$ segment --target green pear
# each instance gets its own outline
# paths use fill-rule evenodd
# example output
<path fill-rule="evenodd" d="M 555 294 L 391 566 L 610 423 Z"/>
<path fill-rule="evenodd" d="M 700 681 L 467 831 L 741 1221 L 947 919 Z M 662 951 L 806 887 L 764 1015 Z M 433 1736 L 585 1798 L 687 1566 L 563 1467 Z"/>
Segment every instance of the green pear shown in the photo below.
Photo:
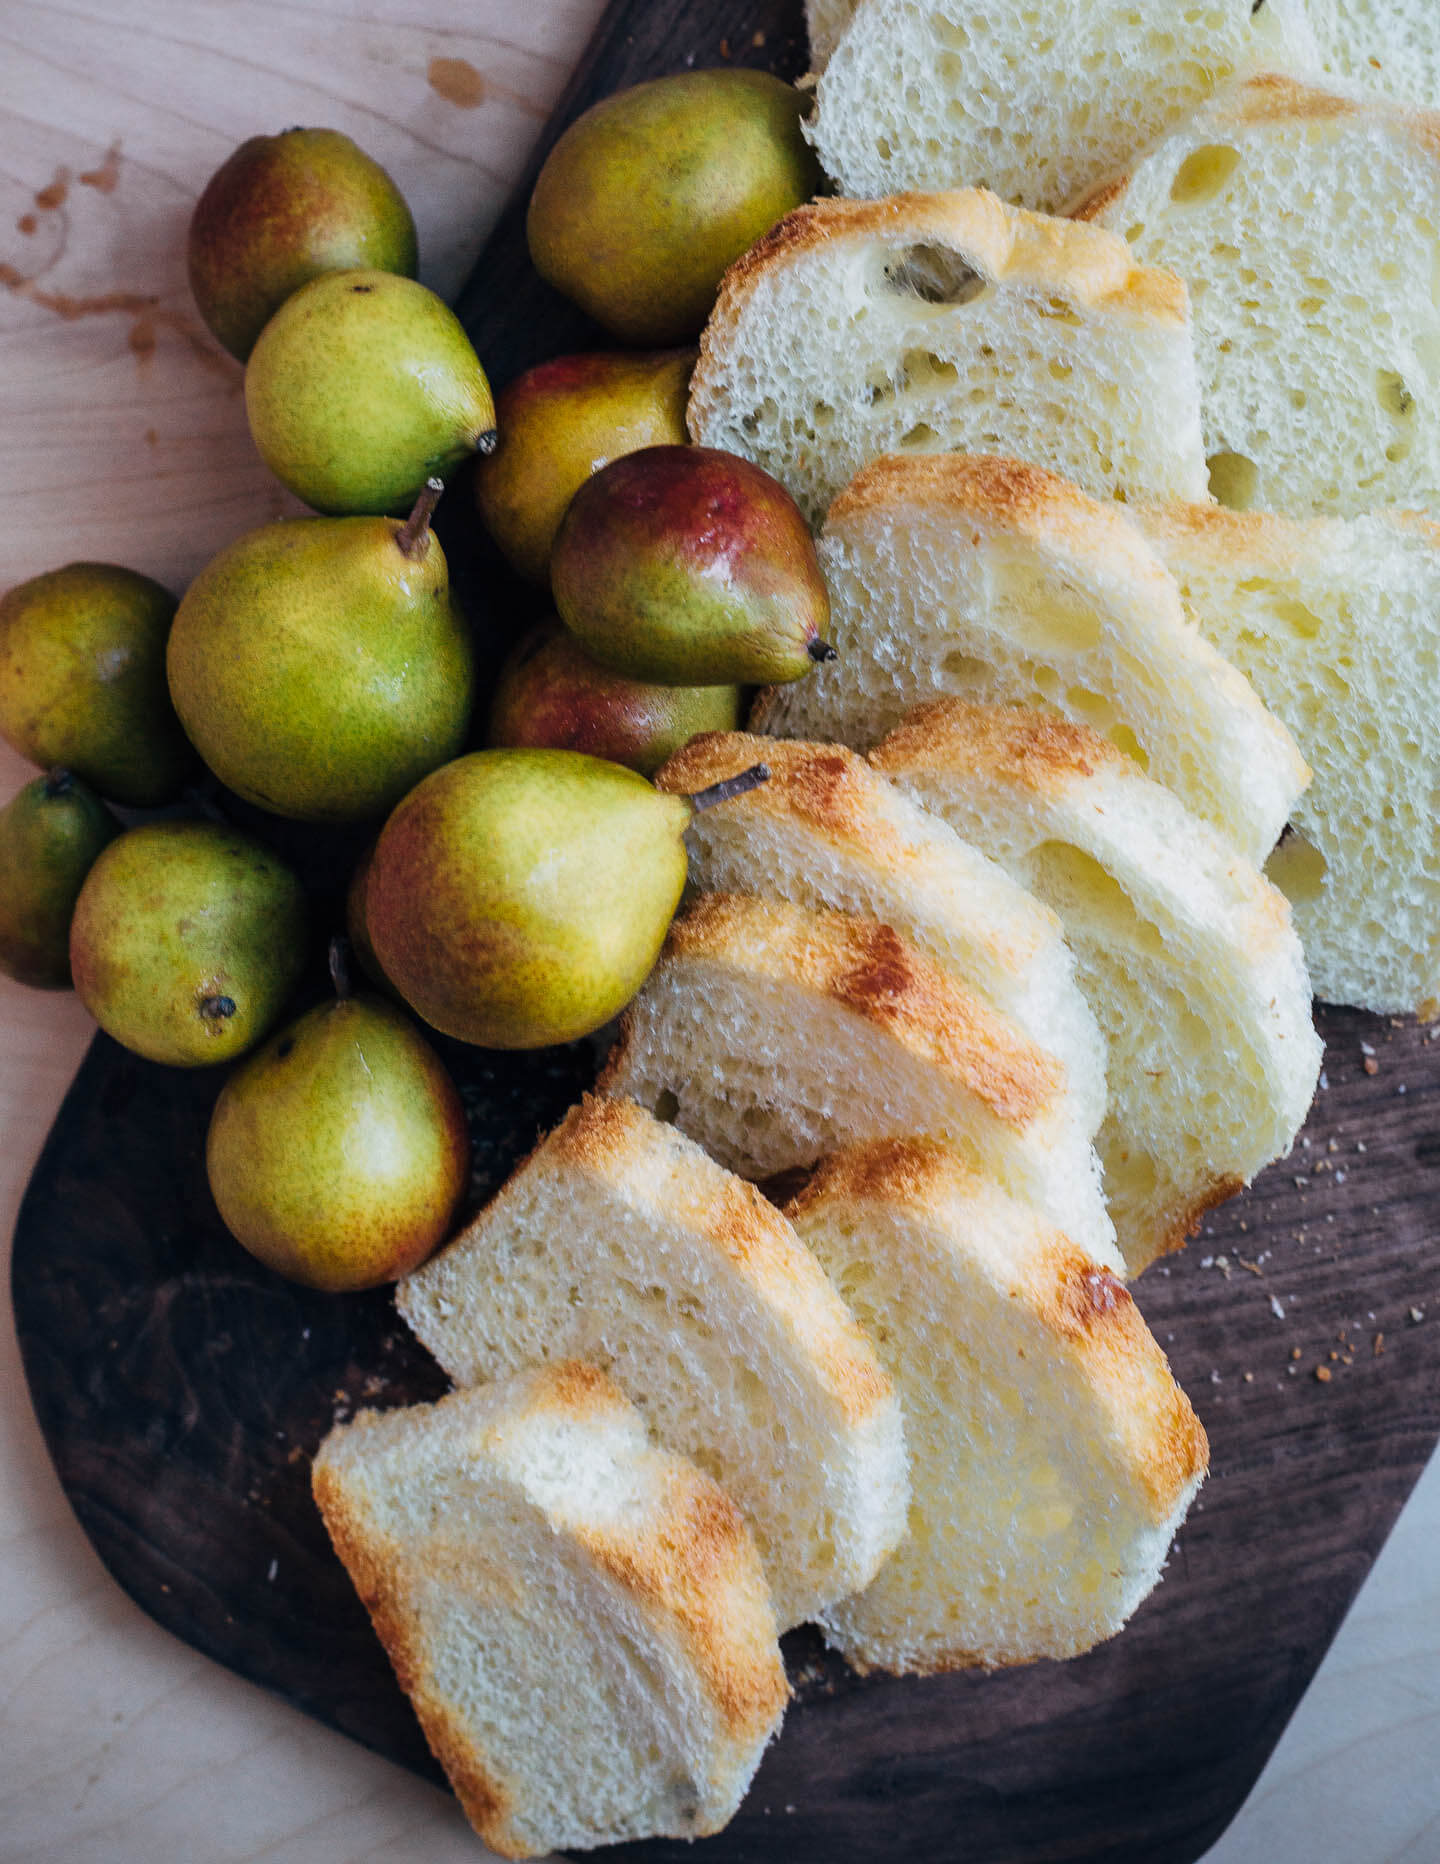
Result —
<path fill-rule="evenodd" d="M 361 1290 L 394 1280 L 418 1266 L 447 1237 L 469 1177 L 470 1143 L 460 1096 L 436 1053 L 402 1011 L 372 996 L 345 996 L 316 1007 L 267 1041 L 228 1078 L 213 1111 L 205 1149 L 209 1184 L 223 1222 L 249 1253 L 286 1278 L 330 1292 Z"/>
<path fill-rule="evenodd" d="M 662 794 L 635 771 L 581 753 L 549 749 L 491 749 L 457 759 L 421 782 L 391 814 L 377 841 L 365 888 L 365 914 L 371 943 L 385 974 L 409 1005 L 432 1026 L 462 1040 L 493 1048 L 526 1049 L 575 1040 L 603 1026 L 634 996 L 655 962 L 686 880 L 685 828 L 704 799 Z M 723 788 L 731 794 L 757 780 L 748 774 Z"/>
<path fill-rule="evenodd" d="M 440 487 L 436 480 L 405 525 L 385 517 L 319 518 L 279 521 L 247 533 L 223 550 L 189 586 L 172 626 L 167 657 L 171 694 L 182 723 L 210 769 L 239 795 L 279 815 L 313 822 L 345 822 L 384 813 L 422 777 L 459 753 L 469 724 L 474 680 L 471 635 L 450 593 L 445 556 L 429 525 L 429 512 Z"/>
<path fill-rule="evenodd" d="M 203 320 L 222 346 L 243 363 L 269 317 L 300 285 L 325 272 L 369 267 L 414 278 L 418 263 L 416 232 L 410 209 L 389 175 L 348 137 L 333 129 L 295 127 L 275 136 L 254 136 L 240 145 L 210 179 L 198 201 L 189 226 L 187 253 L 190 287 Z"/>
<path fill-rule="evenodd" d="M 245 374 L 245 402 L 253 439 L 270 470 L 305 503 L 325 514 L 401 514 L 409 509 L 430 477 L 445 479 L 476 452 L 494 447 L 495 416 L 489 383 L 461 324 L 441 299 L 413 280 L 369 269 L 323 274 L 294 292 L 267 323 L 251 354 Z"/>
<path fill-rule="evenodd" d="M 552 589 L 561 618 L 591 656 L 633 679 L 691 685 L 766 684 L 796 679 L 835 654 L 825 638 L 829 623 L 828 595 L 808 525 L 789 493 L 764 470 L 734 455 L 700 446 L 663 446 L 638 451 L 612 461 L 582 485 L 569 506 L 551 552 Z"/>
<path fill-rule="evenodd" d="M 143 824 L 116 838 L 95 861 L 81 889 L 70 927 L 70 961 L 76 992 L 102 1028 L 122 1045 L 152 1060 L 178 1066 L 200 1066 L 231 1060 L 258 1042 L 277 1020 L 299 977 L 305 957 L 307 917 L 300 883 L 284 863 L 252 838 L 210 823 L 169 819 Z"/>
<path fill-rule="evenodd" d="M 86 875 L 103 848 L 120 832 L 120 824 L 89 787 L 62 769 L 30 782 L 0 810 L 0 972 L 28 985 L 60 989 L 70 985 L 69 934 L 74 907 Z"/>
<path fill-rule="evenodd" d="M 615 457 L 650 445 L 687 442 L 686 399 L 694 349 L 636 355 L 600 352 L 559 357 L 526 371 L 503 390 L 497 401 L 498 444 L 494 453 L 478 461 L 474 477 L 476 504 L 487 528 L 514 569 L 528 580 L 548 584 L 551 544 L 571 497 L 592 473 Z"/>
<path fill-rule="evenodd" d="M 695 71 L 663 77 L 611 95 L 584 112 L 555 143 L 537 179 L 527 214 L 527 236 L 533 263 L 544 278 L 625 343 L 656 345 L 693 341 L 709 315 L 724 271 L 783 216 L 812 197 L 821 183 L 821 170 L 800 129 L 807 101 L 795 88 L 764 72 L 734 68 Z"/>
<path fill-rule="evenodd" d="M 742 713 L 742 690 L 737 686 L 683 686 L 637 681 L 593 661 L 558 620 L 550 619 L 524 635 L 501 667 L 492 697 L 486 741 L 496 747 L 545 746 L 575 750 L 614 761 L 649 776 L 689 739 L 701 732 L 736 730 Z"/>
<path fill-rule="evenodd" d="M 0 734 L 23 756 L 46 768 L 66 768 L 112 801 L 140 808 L 173 801 L 195 768 L 195 758 L 170 704 L 165 675 L 165 642 L 176 606 L 173 596 L 150 578 L 116 565 L 76 562 L 19 584 L 0 599 Z"/>

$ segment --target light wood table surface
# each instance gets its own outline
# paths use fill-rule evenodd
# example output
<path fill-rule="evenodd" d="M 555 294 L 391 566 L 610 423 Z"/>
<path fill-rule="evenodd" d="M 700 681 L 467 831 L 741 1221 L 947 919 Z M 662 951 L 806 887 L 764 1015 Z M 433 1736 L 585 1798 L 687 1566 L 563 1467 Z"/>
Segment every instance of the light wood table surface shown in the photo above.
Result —
<path fill-rule="evenodd" d="M 600 0 L 223 0 L 0 0 L 0 588 L 79 556 L 125 562 L 179 589 L 214 551 L 248 526 L 297 508 L 266 475 L 245 431 L 239 371 L 206 337 L 187 296 L 182 248 L 190 207 L 209 174 L 243 137 L 301 122 L 345 129 L 391 170 L 417 213 L 426 282 L 447 295 L 458 287 L 600 11 Z M 4 1864 L 409 1864 L 444 1864 L 485 1854 L 449 1797 L 325 1729 L 187 1648 L 144 1616 L 108 1577 L 68 1510 L 28 1404 L 7 1299 L 0 1320 L 0 1852 Z M 1440 1847 L 1440 1469 L 1432 1465 L 1251 1801 L 1206 1864 L 1437 1864 Z M 28 1173 L 92 1031 L 72 995 L 26 991 L 0 978 L 0 1236 L 8 1241 Z M 35 773 L 0 746 L 0 802 Z"/>

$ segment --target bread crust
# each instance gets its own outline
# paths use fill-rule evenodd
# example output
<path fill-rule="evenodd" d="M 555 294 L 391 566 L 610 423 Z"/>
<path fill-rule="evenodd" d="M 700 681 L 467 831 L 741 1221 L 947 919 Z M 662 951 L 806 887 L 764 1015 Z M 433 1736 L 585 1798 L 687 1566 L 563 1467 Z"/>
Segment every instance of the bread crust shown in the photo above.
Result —
<path fill-rule="evenodd" d="M 1092 728 L 1027 708 L 984 705 L 948 697 L 912 708 L 900 725 L 869 753 L 869 761 L 883 773 L 926 763 L 945 764 L 961 758 L 971 767 L 991 771 L 1037 795 L 1059 794 L 1075 779 L 1090 779 L 1102 771 L 1129 768 L 1125 754 Z"/>

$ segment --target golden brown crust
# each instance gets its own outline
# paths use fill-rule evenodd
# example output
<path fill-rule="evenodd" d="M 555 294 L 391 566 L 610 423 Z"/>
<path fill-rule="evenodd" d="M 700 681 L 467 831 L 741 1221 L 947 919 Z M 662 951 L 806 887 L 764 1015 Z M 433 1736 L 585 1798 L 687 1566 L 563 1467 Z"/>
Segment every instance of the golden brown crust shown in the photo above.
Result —
<path fill-rule="evenodd" d="M 880 1204 L 932 1204 L 953 1193 L 968 1194 L 982 1181 L 980 1173 L 937 1141 L 921 1138 L 899 1137 L 848 1146 L 822 1160 L 804 1185 L 784 1207 L 792 1222 L 833 1200 Z"/>
<path fill-rule="evenodd" d="M 900 855 L 901 841 L 881 813 L 889 788 L 857 753 L 840 745 L 774 738 L 741 732 L 715 732 L 698 735 L 670 758 L 653 779 L 660 789 L 687 794 L 762 761 L 770 771 L 769 781 L 725 806 L 737 812 L 772 816 L 791 815 L 831 842 L 863 842 L 868 851 L 878 855 Z"/>
<path fill-rule="evenodd" d="M 1128 761 L 1119 749 L 1089 727 L 1025 707 L 986 705 L 949 697 L 917 706 L 869 754 L 869 762 L 884 774 L 926 766 L 940 770 L 955 768 L 992 772 L 1037 794 L 1050 794 L 1076 778 L 1089 779 L 1104 769 L 1128 769 Z"/>
<path fill-rule="evenodd" d="M 1064 1090 L 1063 1068 L 1052 1056 L 1025 1040 L 1008 1020 L 990 1010 L 887 925 L 846 914 L 802 909 L 745 895 L 703 894 L 674 922 L 660 962 L 722 962 L 778 980 L 793 980 L 886 1031 L 916 1055 L 937 1066 L 1011 1128 L 1021 1132 L 1053 1107 Z"/>

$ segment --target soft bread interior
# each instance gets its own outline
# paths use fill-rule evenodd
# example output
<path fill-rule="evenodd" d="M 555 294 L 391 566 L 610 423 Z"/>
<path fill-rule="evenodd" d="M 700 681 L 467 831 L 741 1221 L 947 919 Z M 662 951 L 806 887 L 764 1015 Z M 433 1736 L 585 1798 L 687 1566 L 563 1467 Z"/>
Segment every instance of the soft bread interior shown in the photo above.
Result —
<path fill-rule="evenodd" d="M 401 1284 L 396 1304 L 413 1329 L 458 1384 L 477 1384 L 541 1362 L 579 1358 L 602 1367 L 638 1406 L 659 1443 L 686 1456 L 720 1481 L 746 1514 L 761 1552 L 782 1628 L 800 1622 L 872 1577 L 903 1531 L 908 1481 L 899 1406 L 872 1348 L 784 1218 L 750 1185 L 726 1172 L 682 1134 L 629 1104 L 591 1097 L 535 1150 L 466 1232 Z"/>
<path fill-rule="evenodd" d="M 1157 1581 L 1168 1547 L 1208 1464 L 1204 1433 L 1124 1287 L 1028 1209 L 936 1148 L 909 1141 L 851 1151 L 829 1160 L 790 1208 L 799 1231 L 869 1328 L 902 1395 L 914 1471 L 909 1536 L 869 1588 L 825 1616 L 826 1634 L 858 1665 L 913 1672 L 1075 1655 L 1118 1630 Z"/>

